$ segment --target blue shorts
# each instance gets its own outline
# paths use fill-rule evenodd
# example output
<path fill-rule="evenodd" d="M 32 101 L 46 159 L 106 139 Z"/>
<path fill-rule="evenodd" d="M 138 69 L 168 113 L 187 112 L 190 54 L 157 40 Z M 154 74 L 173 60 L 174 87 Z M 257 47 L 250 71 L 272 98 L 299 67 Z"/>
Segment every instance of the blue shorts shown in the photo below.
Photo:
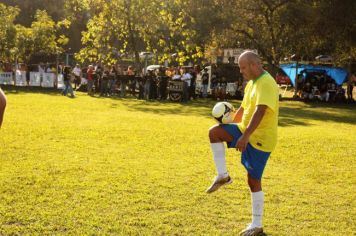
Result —
<path fill-rule="evenodd" d="M 241 162 L 251 177 L 255 178 L 256 179 L 261 180 L 263 172 L 270 154 L 270 152 L 266 152 L 259 150 L 255 148 L 249 143 L 248 144 L 245 151 L 241 153 Z M 232 142 L 227 142 L 228 149 L 229 148 L 235 148 L 238 140 L 242 134 L 237 125 L 238 124 L 231 123 L 233 124 L 220 124 L 220 128 L 221 127 L 230 134 L 233 138 Z"/>

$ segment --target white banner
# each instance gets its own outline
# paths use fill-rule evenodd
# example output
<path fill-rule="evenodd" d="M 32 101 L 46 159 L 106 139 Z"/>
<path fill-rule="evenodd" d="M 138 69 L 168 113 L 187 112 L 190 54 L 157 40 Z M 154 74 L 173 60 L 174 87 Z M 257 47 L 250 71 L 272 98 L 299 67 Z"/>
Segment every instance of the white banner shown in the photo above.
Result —
<path fill-rule="evenodd" d="M 30 80 L 29 85 L 32 86 L 40 86 L 49 88 L 53 88 L 54 86 L 56 74 L 52 73 L 31 72 L 30 72 Z"/>
<path fill-rule="evenodd" d="M 230 57 L 234 57 L 234 63 L 237 64 L 238 62 L 238 58 L 245 50 L 246 49 L 238 48 L 226 48 L 228 49 L 224 49 L 224 52 L 223 63 L 229 63 L 229 59 Z M 253 52 L 258 53 L 257 50 L 252 50 Z"/>
<path fill-rule="evenodd" d="M 56 74 L 52 73 L 42 73 L 42 77 L 41 86 L 44 87 L 49 88 L 53 88 L 54 86 L 54 85 Z"/>
<path fill-rule="evenodd" d="M 16 86 L 25 86 L 27 85 L 26 78 L 26 71 L 22 71 L 18 70 L 16 72 Z"/>
<path fill-rule="evenodd" d="M 41 81 L 42 73 L 38 72 L 30 72 L 30 78 L 29 85 L 32 86 L 41 86 Z"/>
<path fill-rule="evenodd" d="M 13 73 L 11 72 L 0 72 L 0 84 L 7 85 L 12 85 L 14 84 L 13 77 Z"/>
<path fill-rule="evenodd" d="M 59 89 L 63 89 L 64 87 L 63 74 L 58 74 L 57 88 Z"/>

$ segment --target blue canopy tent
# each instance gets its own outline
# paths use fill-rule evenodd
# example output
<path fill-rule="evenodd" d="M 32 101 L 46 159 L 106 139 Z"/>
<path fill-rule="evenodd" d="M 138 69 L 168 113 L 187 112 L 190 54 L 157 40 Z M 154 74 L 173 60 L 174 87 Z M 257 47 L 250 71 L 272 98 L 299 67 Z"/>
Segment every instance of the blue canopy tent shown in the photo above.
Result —
<path fill-rule="evenodd" d="M 280 65 L 280 67 L 290 79 L 291 82 L 293 86 L 295 85 L 295 81 L 296 75 L 297 74 L 305 72 L 307 73 L 310 72 L 325 72 L 325 74 L 329 76 L 333 79 L 334 79 L 337 85 L 342 85 L 347 79 L 348 73 L 345 69 L 333 67 L 320 66 L 312 65 L 298 64 L 298 71 L 296 71 L 296 65 L 295 63 L 293 64 L 284 64 Z"/>

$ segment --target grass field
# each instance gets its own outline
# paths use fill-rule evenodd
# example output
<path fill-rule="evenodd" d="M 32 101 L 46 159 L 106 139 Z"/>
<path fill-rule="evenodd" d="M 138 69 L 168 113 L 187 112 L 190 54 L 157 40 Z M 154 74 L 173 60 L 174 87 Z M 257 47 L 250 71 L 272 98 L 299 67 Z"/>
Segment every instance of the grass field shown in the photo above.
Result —
<path fill-rule="evenodd" d="M 246 182 L 246 173 L 240 163 L 239 153 L 232 149 L 227 152 L 228 167 L 234 183 L 209 196 L 204 192 L 211 182 L 215 174 L 207 133 L 208 128 L 215 123 L 210 116 L 212 101 L 195 101 L 187 105 L 175 103 L 144 102 L 132 98 L 120 99 L 91 97 L 80 93 L 74 100 L 52 92 L 23 92 L 5 91 L 8 98 L 8 106 L 3 126 L 0 132 L 0 235 L 53 235 L 57 234 L 80 235 L 236 235 L 250 220 L 250 195 Z M 278 146 L 268 162 L 263 179 L 265 198 L 264 228 L 267 235 L 356 235 L 356 107 L 349 105 L 306 104 L 301 102 L 281 101 Z M 232 101 L 236 107 L 240 101 Z"/>

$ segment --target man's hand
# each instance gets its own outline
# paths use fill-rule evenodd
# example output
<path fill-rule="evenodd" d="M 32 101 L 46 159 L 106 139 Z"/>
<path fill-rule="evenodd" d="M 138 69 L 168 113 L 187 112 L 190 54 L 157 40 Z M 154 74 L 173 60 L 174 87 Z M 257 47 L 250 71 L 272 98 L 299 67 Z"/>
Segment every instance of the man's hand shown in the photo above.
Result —
<path fill-rule="evenodd" d="M 264 115 L 267 108 L 267 106 L 265 105 L 257 105 L 256 109 L 245 131 L 238 140 L 236 145 L 236 149 L 239 151 L 243 152 L 246 148 L 249 141 L 250 135 L 253 133 L 260 123 Z"/>
<path fill-rule="evenodd" d="M 249 136 L 242 134 L 240 138 L 238 140 L 236 145 L 236 149 L 241 152 L 245 151 L 247 147 L 247 145 L 249 141 Z"/>

